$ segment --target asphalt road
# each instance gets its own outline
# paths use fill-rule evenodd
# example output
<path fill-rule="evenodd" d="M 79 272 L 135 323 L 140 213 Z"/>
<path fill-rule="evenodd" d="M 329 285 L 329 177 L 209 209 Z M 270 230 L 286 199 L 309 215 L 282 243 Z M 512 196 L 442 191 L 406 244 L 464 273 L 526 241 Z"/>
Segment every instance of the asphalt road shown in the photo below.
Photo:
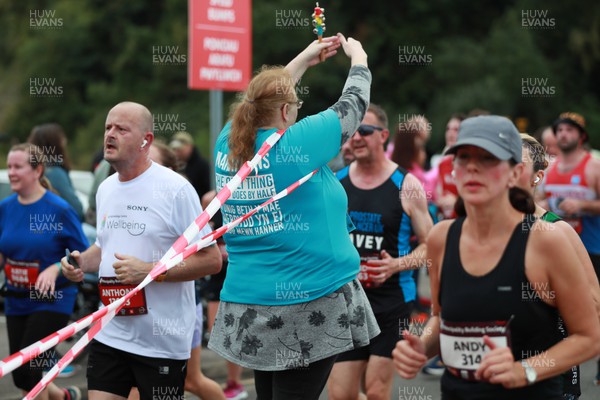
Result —
<path fill-rule="evenodd" d="M 439 383 L 439 378 L 420 374 L 415 380 L 405 381 L 396 375 L 391 399 L 404 400 L 435 400 L 440 398 Z M 226 368 L 223 360 L 210 350 L 204 349 L 202 353 L 202 369 L 206 375 L 224 385 L 226 378 Z M 600 398 L 600 387 L 594 386 L 592 381 L 596 371 L 596 364 L 594 360 L 582 365 L 582 384 L 583 394 L 580 400 L 592 400 Z M 85 355 L 74 361 L 79 370 L 73 377 L 60 379 L 54 381 L 60 386 L 77 385 L 87 398 L 86 388 L 85 369 L 87 359 Z M 21 399 L 20 393 L 13 385 L 11 377 L 0 378 L 0 399 Z M 8 354 L 8 343 L 5 317 L 0 315 L 0 356 L 3 360 Z M 246 370 L 243 374 L 243 380 L 249 393 L 249 400 L 256 399 L 251 371 Z M 58 351 L 64 354 L 74 342 L 59 344 Z M 186 399 L 198 399 L 193 395 L 186 392 Z M 322 400 L 327 399 L 327 394 L 323 393 L 320 398 Z"/>
<path fill-rule="evenodd" d="M 391 399 L 398 400 L 435 400 L 440 399 L 439 377 L 425 375 L 421 373 L 418 377 L 409 381 L 403 380 L 395 373 L 394 384 Z M 223 359 L 208 349 L 203 349 L 201 359 L 202 369 L 205 375 L 223 385 L 226 381 L 226 367 Z M 581 400 L 595 400 L 600 399 L 600 386 L 594 386 L 593 382 L 597 366 L 596 361 L 589 361 L 581 366 L 582 384 L 582 393 Z M 69 378 L 56 379 L 55 382 L 62 387 L 76 384 L 81 390 L 86 400 L 87 398 L 85 367 L 87 363 L 87 357 L 84 352 L 74 363 L 78 371 L 75 375 Z M 0 380 L 0 400 L 9 399 L 20 399 L 20 391 L 13 386 L 12 377 L 8 376 Z M 0 314 L 0 360 L 9 355 L 6 328 L 6 323 L 4 315 Z M 244 370 L 242 377 L 243 381 L 249 394 L 248 400 L 256 399 L 252 370 Z M 419 293 L 424 297 L 429 297 L 429 282 L 426 274 L 422 273 L 419 282 Z M 64 354 L 75 342 L 60 343 L 57 347 L 59 353 Z M 186 393 L 186 399 L 198 399 L 190 393 Z M 325 391 L 320 397 L 320 400 L 328 399 Z"/>

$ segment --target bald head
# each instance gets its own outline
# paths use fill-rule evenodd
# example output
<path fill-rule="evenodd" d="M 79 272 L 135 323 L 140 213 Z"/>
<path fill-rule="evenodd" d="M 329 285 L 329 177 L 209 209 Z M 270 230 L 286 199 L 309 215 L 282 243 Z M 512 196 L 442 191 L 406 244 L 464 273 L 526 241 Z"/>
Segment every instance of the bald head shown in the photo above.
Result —
<path fill-rule="evenodd" d="M 143 133 L 148 132 L 153 132 L 153 118 L 151 113 L 148 108 L 138 103 L 126 101 L 119 103 L 110 110 L 112 111 L 117 109 L 122 112 L 128 114 L 131 118 L 132 122 L 136 123 L 136 127 Z"/>
<path fill-rule="evenodd" d="M 125 181 L 137 176 L 151 165 L 148 152 L 154 138 L 152 131 L 153 120 L 150 111 L 141 104 L 130 102 L 124 102 L 116 105 L 109 112 L 106 119 L 104 138 L 104 157 L 119 174 L 119 179 Z"/>

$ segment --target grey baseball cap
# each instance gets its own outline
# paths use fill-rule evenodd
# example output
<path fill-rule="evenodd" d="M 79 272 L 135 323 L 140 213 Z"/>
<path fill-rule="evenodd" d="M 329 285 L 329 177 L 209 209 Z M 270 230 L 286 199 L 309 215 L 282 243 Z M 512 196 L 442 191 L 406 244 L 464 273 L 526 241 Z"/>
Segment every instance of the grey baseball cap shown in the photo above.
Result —
<path fill-rule="evenodd" d="M 499 159 L 504 160 L 512 159 L 518 163 L 522 162 L 522 141 L 519 133 L 516 127 L 508 118 L 494 115 L 484 115 L 465 119 L 460 125 L 457 142 L 444 153 L 447 154 L 455 154 L 458 148 L 465 145 L 471 145 L 479 147 L 489 152 Z"/>

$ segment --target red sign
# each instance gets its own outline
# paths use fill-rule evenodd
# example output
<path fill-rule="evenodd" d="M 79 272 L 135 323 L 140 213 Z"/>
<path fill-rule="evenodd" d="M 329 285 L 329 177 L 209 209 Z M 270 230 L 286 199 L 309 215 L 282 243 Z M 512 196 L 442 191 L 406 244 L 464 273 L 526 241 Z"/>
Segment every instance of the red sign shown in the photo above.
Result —
<path fill-rule="evenodd" d="M 189 0 L 189 46 L 188 69 L 188 86 L 192 89 L 217 89 L 231 91 L 242 91 L 246 89 L 251 77 L 251 0 Z"/>

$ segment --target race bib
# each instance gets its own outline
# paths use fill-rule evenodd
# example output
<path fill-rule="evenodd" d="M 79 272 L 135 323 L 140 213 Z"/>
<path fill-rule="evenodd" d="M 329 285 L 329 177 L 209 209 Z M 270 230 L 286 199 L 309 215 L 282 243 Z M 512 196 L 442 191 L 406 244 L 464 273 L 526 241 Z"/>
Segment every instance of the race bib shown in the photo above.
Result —
<path fill-rule="evenodd" d="M 360 258 L 360 270 L 357 276 L 358 279 L 365 288 L 370 288 L 378 286 L 372 279 L 372 275 L 367 272 L 368 261 L 373 260 L 378 260 L 380 259 L 379 255 L 375 254 L 374 255 L 362 256 Z"/>
<path fill-rule="evenodd" d="M 452 368 L 464 379 L 469 380 L 474 380 L 474 373 L 478 369 L 485 354 L 491 350 L 484 342 L 483 337 L 485 335 L 489 336 L 492 342 L 498 347 L 510 347 L 510 332 L 506 321 L 456 323 L 441 320 L 440 324 L 440 342 L 441 358 L 443 362 L 447 367 Z"/>
<path fill-rule="evenodd" d="M 5 266 L 5 272 L 8 285 L 18 288 L 28 289 L 34 286 L 38 277 L 40 264 L 36 261 L 18 261 L 7 258 Z"/>
<path fill-rule="evenodd" d="M 115 277 L 101 277 L 98 284 L 102 303 L 107 306 L 124 296 L 136 287 L 138 285 L 127 285 L 122 283 Z M 148 313 L 145 295 L 145 290 L 143 287 L 139 292 L 129 299 L 116 315 L 121 316 L 143 315 Z"/>

